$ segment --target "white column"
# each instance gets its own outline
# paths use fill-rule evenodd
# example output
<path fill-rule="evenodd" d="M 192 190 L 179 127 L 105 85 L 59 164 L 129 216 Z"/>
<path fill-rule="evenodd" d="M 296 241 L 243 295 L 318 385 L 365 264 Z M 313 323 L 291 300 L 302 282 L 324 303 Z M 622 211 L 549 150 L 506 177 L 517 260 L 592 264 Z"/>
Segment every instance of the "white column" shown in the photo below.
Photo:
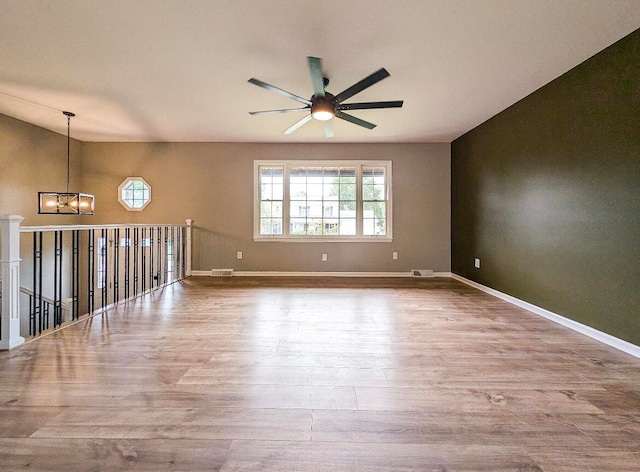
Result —
<path fill-rule="evenodd" d="M 20 336 L 20 261 L 20 223 L 24 218 L 18 215 L 1 215 L 0 219 L 2 243 L 2 252 L 0 260 L 2 279 L 2 306 L 0 344 L 0 350 L 9 350 L 24 343 L 24 338 Z"/>
<path fill-rule="evenodd" d="M 186 219 L 187 228 L 186 229 L 187 233 L 186 234 L 186 251 L 185 272 L 185 276 L 187 277 L 191 276 L 192 266 L 192 233 L 193 219 Z"/>

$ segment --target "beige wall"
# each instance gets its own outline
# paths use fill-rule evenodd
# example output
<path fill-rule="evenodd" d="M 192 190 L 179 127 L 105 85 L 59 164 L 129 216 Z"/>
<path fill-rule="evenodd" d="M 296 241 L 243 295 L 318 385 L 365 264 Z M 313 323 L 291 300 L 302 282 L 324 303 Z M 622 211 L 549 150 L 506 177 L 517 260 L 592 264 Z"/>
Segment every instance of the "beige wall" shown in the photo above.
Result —
<path fill-rule="evenodd" d="M 67 136 L 62 135 L 0 114 L 0 214 L 18 214 L 25 217 L 23 225 L 81 224 L 79 216 L 37 215 L 38 191 L 66 191 Z M 70 191 L 86 191 L 81 187 L 82 155 L 82 142 L 71 139 L 71 170 Z M 61 123 L 67 119 L 60 113 Z"/>
<path fill-rule="evenodd" d="M 249 271 L 301 271 L 392 272 L 416 269 L 450 270 L 450 145 L 445 143 L 427 144 L 339 144 L 177 143 L 82 143 L 72 139 L 71 156 L 71 190 L 96 194 L 96 215 L 87 217 L 37 215 L 37 190 L 64 190 L 66 186 L 66 137 L 0 114 L 0 214 L 19 214 L 25 217 L 24 225 L 133 223 L 183 223 L 187 217 L 195 220 L 193 269 L 230 268 Z M 368 159 L 393 160 L 393 239 L 392 243 L 285 243 L 253 241 L 253 161 L 261 159 Z M 141 212 L 128 212 L 117 201 L 117 188 L 127 176 L 142 176 L 152 185 L 151 205 Z M 236 260 L 236 251 L 244 251 L 244 260 Z M 329 262 L 321 262 L 321 253 L 328 253 Z M 400 253 L 397 261 L 392 260 L 392 251 Z"/>
<path fill-rule="evenodd" d="M 295 271 L 392 272 L 416 269 L 450 270 L 450 144 L 332 144 L 127 143 L 83 143 L 83 187 L 96 195 L 96 215 L 89 220 L 95 224 L 121 222 L 144 223 L 183 223 L 187 217 L 195 220 L 193 269 L 230 268 L 247 271 Z M 253 242 L 253 161 L 260 159 L 368 159 L 393 160 L 393 243 L 315 243 Z M 152 203 L 141 212 L 127 212 L 117 200 L 117 188 L 127 176 L 142 176 L 152 187 Z M 244 259 L 237 260 L 235 251 L 243 251 Z M 328 253 L 328 262 L 321 262 L 321 253 Z M 392 251 L 399 252 L 399 260 L 392 260 Z"/>

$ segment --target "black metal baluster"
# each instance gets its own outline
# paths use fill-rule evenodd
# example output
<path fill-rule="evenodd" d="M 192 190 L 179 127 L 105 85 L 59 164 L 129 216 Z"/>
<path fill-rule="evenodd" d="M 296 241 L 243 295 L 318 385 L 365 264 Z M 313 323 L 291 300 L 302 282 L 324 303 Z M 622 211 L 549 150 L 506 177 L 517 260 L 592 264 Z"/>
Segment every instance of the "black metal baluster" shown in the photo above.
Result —
<path fill-rule="evenodd" d="M 29 332 L 30 336 L 31 336 L 35 335 L 36 327 L 36 323 L 35 302 L 35 298 L 31 293 L 29 296 L 30 313 L 29 326 Z"/>
<path fill-rule="evenodd" d="M 72 288 L 71 292 L 72 300 L 72 319 L 75 320 L 79 318 L 79 288 L 80 280 L 79 276 L 80 268 L 79 250 L 80 242 L 80 234 L 79 230 L 72 230 Z"/>
<path fill-rule="evenodd" d="M 142 233 L 141 256 L 141 264 L 142 286 L 142 293 L 146 292 L 146 277 L 147 273 L 146 269 L 146 240 L 147 242 L 146 235 L 146 228 L 142 228 Z"/>
<path fill-rule="evenodd" d="M 163 256 L 163 268 L 164 266 L 163 275 L 163 284 L 166 284 L 168 281 L 168 259 L 169 237 L 169 228 L 164 226 L 163 231 L 164 235 Z"/>
<path fill-rule="evenodd" d="M 187 257 L 187 236 L 188 232 L 186 228 L 181 228 L 182 230 L 182 239 L 181 243 L 182 247 L 182 278 L 186 277 Z"/>
<path fill-rule="evenodd" d="M 162 228 L 158 226 L 157 231 L 157 239 L 156 250 L 157 262 L 158 266 L 156 270 L 155 277 L 157 282 L 156 286 L 161 286 L 162 266 Z"/>
<path fill-rule="evenodd" d="M 119 266 L 119 245 L 120 247 L 119 233 L 120 233 L 118 228 L 112 231 L 114 232 L 113 245 L 114 249 L 113 258 L 113 303 L 117 304 L 120 299 L 119 288 L 120 273 Z"/>
<path fill-rule="evenodd" d="M 43 317 L 45 321 L 42 328 L 40 330 L 39 334 L 44 330 L 49 328 L 49 321 L 50 307 L 50 303 L 45 301 L 44 304 Z"/>
<path fill-rule="evenodd" d="M 54 231 L 54 311 L 54 315 L 53 322 L 54 328 L 62 323 L 62 305 L 61 307 L 62 298 L 62 231 Z"/>
<path fill-rule="evenodd" d="M 153 249 L 154 245 L 154 228 L 150 226 L 149 230 L 150 234 L 149 259 L 149 276 L 150 290 L 153 290 L 154 286 L 154 253 Z"/>
<path fill-rule="evenodd" d="M 181 250 L 182 228 L 177 226 L 176 231 L 176 238 L 174 241 L 174 248 L 173 248 L 175 256 L 174 275 L 174 279 L 181 279 L 182 267 Z"/>
<path fill-rule="evenodd" d="M 88 247 L 87 251 L 88 273 L 88 281 L 87 304 L 87 313 L 93 314 L 95 303 L 94 295 L 95 281 L 95 230 L 91 228 L 88 232 Z"/>
<path fill-rule="evenodd" d="M 37 270 L 38 260 L 40 256 L 38 249 L 38 232 L 33 232 L 33 260 L 32 283 L 32 295 L 30 295 L 30 324 L 29 333 L 32 337 L 36 334 L 37 328 L 37 320 L 39 316 L 36 293 L 38 269 Z"/>
<path fill-rule="evenodd" d="M 133 288 L 134 298 L 138 293 L 138 274 L 139 266 L 138 268 L 139 250 L 139 228 L 134 228 L 133 255 Z"/>
<path fill-rule="evenodd" d="M 130 229 L 128 226 L 125 230 L 125 249 L 124 272 L 124 299 L 127 300 L 129 299 L 130 287 L 129 288 L 130 280 L 130 276 L 129 272 L 130 268 L 130 250 L 131 244 L 130 233 Z"/>
<path fill-rule="evenodd" d="M 176 245 L 175 243 L 176 231 L 176 227 L 172 226 L 170 229 L 170 245 L 171 251 L 169 259 L 171 265 L 170 269 L 171 273 L 171 281 L 176 280 L 176 264 L 175 249 Z"/>
<path fill-rule="evenodd" d="M 34 242 L 36 238 L 37 233 L 37 245 L 34 254 L 34 296 L 36 308 L 35 311 L 38 316 L 38 327 L 37 334 L 39 334 L 45 329 L 49 328 L 49 314 L 48 305 L 43 312 L 43 298 L 42 294 L 43 284 L 42 276 L 43 266 L 43 255 L 42 251 L 43 241 L 43 232 L 37 232 L 34 236 Z"/>
<path fill-rule="evenodd" d="M 101 307 L 103 311 L 108 303 L 107 297 L 108 297 L 107 287 L 108 275 L 108 230 L 103 228 L 101 231 L 102 239 L 102 243 L 100 248 L 103 273 L 101 283 Z"/>

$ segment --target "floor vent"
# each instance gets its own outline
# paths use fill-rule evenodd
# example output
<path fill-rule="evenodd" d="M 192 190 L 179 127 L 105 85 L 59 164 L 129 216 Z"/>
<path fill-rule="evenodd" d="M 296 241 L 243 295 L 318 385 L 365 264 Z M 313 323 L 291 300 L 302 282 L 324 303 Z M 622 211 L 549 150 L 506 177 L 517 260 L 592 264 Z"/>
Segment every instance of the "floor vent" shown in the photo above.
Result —
<path fill-rule="evenodd" d="M 211 274 L 212 277 L 229 277 L 233 276 L 233 269 L 212 269 Z"/>
<path fill-rule="evenodd" d="M 414 269 L 412 272 L 413 277 L 434 277 L 434 271 L 432 270 L 419 270 Z"/>

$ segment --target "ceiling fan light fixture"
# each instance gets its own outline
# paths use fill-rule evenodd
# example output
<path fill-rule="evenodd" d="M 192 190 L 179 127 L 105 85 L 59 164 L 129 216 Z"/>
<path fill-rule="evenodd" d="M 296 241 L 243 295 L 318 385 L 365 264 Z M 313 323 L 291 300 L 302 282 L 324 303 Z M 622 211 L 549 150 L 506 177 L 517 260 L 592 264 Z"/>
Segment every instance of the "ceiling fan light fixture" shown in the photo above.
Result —
<path fill-rule="evenodd" d="M 312 105 L 311 112 L 311 116 L 315 119 L 319 121 L 327 121 L 331 119 L 335 116 L 335 113 L 333 105 L 327 101 L 315 101 Z"/>

